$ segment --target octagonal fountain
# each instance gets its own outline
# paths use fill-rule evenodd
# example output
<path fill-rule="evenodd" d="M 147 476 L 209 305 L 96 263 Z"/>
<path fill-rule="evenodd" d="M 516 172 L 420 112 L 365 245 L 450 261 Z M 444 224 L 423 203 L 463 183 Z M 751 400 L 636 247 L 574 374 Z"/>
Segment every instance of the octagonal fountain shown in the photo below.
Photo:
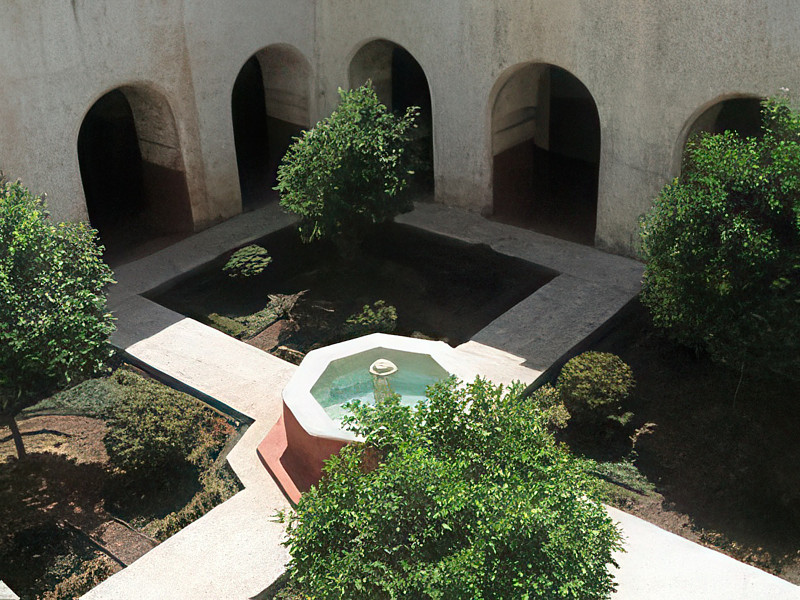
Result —
<path fill-rule="evenodd" d="M 373 334 L 309 352 L 283 391 L 283 405 L 282 416 L 258 448 L 259 457 L 291 501 L 297 502 L 302 494 L 320 479 L 323 461 L 349 443 L 358 440 L 357 436 L 342 427 L 341 422 L 346 414 L 345 404 L 354 399 L 373 404 L 380 397 L 395 393 L 400 395 L 402 404 L 414 405 L 424 398 L 427 387 L 451 375 L 464 379 L 472 377 L 461 366 L 456 351 L 445 343 L 383 334 Z"/>

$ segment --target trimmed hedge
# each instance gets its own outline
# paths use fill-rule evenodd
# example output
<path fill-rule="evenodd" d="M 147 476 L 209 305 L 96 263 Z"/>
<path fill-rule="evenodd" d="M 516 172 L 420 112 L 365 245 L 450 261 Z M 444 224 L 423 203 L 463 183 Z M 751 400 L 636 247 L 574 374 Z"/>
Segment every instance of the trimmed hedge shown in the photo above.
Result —
<path fill-rule="evenodd" d="M 622 409 L 623 402 L 628 399 L 635 387 L 635 380 L 631 368 L 616 355 L 604 352 L 589 351 L 570 359 L 563 367 L 556 383 L 561 398 L 569 413 L 578 420 L 601 420 L 618 417 Z"/>
<path fill-rule="evenodd" d="M 141 477 L 185 467 L 187 463 L 206 468 L 211 462 L 213 453 L 219 449 L 230 432 L 230 428 L 225 419 L 190 396 L 149 380 L 133 372 L 120 369 L 111 376 L 123 388 L 123 398 L 115 405 L 113 413 L 108 420 L 109 430 L 103 440 L 112 465 L 134 476 Z"/>

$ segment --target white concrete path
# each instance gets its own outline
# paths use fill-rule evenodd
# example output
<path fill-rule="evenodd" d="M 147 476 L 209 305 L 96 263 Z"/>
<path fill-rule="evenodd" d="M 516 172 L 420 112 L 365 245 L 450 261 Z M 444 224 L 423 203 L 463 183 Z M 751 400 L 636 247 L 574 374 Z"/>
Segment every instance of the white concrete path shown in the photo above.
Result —
<path fill-rule="evenodd" d="M 214 398 L 254 421 L 228 458 L 245 489 L 84 596 L 88 600 L 166 599 L 219 600 L 252 598 L 279 578 L 288 559 L 281 525 L 275 522 L 274 514 L 289 505 L 256 456 L 256 447 L 277 420 L 281 409 L 280 392 L 296 367 L 151 302 L 139 295 L 207 262 L 225 250 L 250 241 L 291 222 L 273 206 L 243 215 L 146 258 L 115 270 L 119 282 L 110 293 L 110 305 L 119 322 L 113 343 L 154 372 Z M 619 555 L 619 590 L 615 597 L 621 600 L 800 600 L 800 588 L 614 509 L 608 510 L 621 524 L 628 552 Z M 429 228 L 452 222 L 469 222 L 469 236 L 512 244 L 515 255 L 524 254 L 532 261 L 537 247 L 552 254 L 550 260 L 578 274 L 573 278 L 599 288 L 597 304 L 610 297 L 606 311 L 616 310 L 639 289 L 631 283 L 635 275 L 635 263 L 563 242 L 488 221 L 479 221 L 458 210 L 423 206 L 419 214 Z M 523 365 L 537 354 L 527 335 L 535 334 L 527 324 L 547 317 L 529 313 L 527 308 L 540 302 L 531 298 L 499 319 L 493 333 L 458 347 L 467 363 L 497 382 L 530 381 L 540 373 Z M 554 334 L 562 346 L 552 345 L 548 352 L 561 355 L 571 347 L 573 336 L 596 325 L 566 326 L 567 335 Z M 559 303 L 556 294 L 541 304 L 543 311 Z M 510 352 L 505 336 L 511 337 L 519 353 Z M 587 251 L 594 257 L 594 267 L 585 266 Z M 485 343 L 484 339 L 497 339 L 499 348 Z M 612 291 L 604 297 L 601 291 L 610 287 Z M 581 319 L 579 310 L 571 318 Z"/>

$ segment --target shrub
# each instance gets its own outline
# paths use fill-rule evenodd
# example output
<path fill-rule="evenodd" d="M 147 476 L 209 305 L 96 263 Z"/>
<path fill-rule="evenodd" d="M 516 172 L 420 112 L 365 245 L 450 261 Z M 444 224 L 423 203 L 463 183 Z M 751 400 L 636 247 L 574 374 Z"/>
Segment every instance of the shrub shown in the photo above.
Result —
<path fill-rule="evenodd" d="M 241 339 L 246 336 L 248 332 L 247 327 L 240 322 L 232 318 L 216 313 L 210 313 L 206 319 L 210 325 L 220 331 L 230 336 Z"/>
<path fill-rule="evenodd" d="M 382 300 L 377 300 L 372 307 L 365 305 L 360 313 L 353 314 L 346 321 L 343 327 L 343 335 L 347 337 L 356 337 L 372 333 L 391 333 L 396 329 L 397 321 L 397 315 L 395 307 L 388 305 Z"/>
<path fill-rule="evenodd" d="M 110 354 L 108 337 L 113 329 L 113 319 L 106 309 L 105 287 L 112 282 L 111 270 L 101 260 L 102 249 L 96 244 L 96 232 L 84 223 L 54 223 L 50 221 L 43 199 L 30 193 L 20 182 L 9 182 L 0 175 L 0 424 L 10 427 L 20 459 L 25 456 L 24 446 L 14 418 L 22 409 L 31 406 L 55 392 L 92 375 L 101 368 Z"/>
<path fill-rule="evenodd" d="M 112 575 L 117 569 L 105 556 L 99 556 L 91 560 L 84 562 L 79 570 L 56 585 L 53 591 L 47 592 L 41 596 L 41 600 L 72 600 L 80 597 Z"/>
<path fill-rule="evenodd" d="M 714 360 L 742 369 L 746 365 L 770 370 L 793 379 L 800 379 L 800 188 L 800 114 L 792 109 L 787 98 L 772 98 L 762 104 L 763 137 L 743 138 L 733 131 L 717 135 L 707 134 L 692 138 L 685 149 L 681 176 L 663 189 L 642 224 L 642 253 L 647 263 L 643 281 L 642 301 L 651 311 L 654 322 L 678 342 L 707 351 Z"/>
<path fill-rule="evenodd" d="M 555 387 L 549 384 L 545 384 L 533 392 L 532 397 L 532 401 L 536 403 L 543 412 L 550 430 L 554 432 L 565 428 L 571 416 L 564 403 L 560 393 Z"/>
<path fill-rule="evenodd" d="M 561 370 L 556 385 L 565 407 L 574 418 L 581 420 L 619 419 L 623 403 L 631 394 L 635 386 L 635 382 L 631 368 L 617 356 L 610 353 L 591 351 L 579 355 L 568 361 Z"/>
<path fill-rule="evenodd" d="M 96 377 L 82 382 L 55 394 L 27 409 L 22 413 L 29 416 L 35 414 L 57 414 L 78 415 L 102 419 L 106 419 L 113 415 L 116 404 L 122 399 L 123 395 L 119 385 L 112 379 L 108 377 Z"/>
<path fill-rule="evenodd" d="M 211 455 L 221 444 L 230 429 L 223 419 L 191 397 L 144 378 L 130 371 L 117 370 L 112 377 L 124 388 L 124 398 L 116 406 L 115 412 L 108 420 L 109 430 L 103 440 L 112 465 L 133 475 L 143 477 L 164 470 L 175 470 L 189 464 L 203 467 L 209 464 Z"/>
<path fill-rule="evenodd" d="M 596 497 L 595 485 L 585 472 L 584 464 L 555 443 L 548 429 L 548 410 L 520 397 L 521 386 L 505 389 L 480 380 L 463 387 L 451 379 L 429 388 L 429 400 L 414 409 L 401 406 L 397 397 L 389 397 L 372 407 L 354 404 L 351 426 L 379 451 L 380 463 L 372 470 L 368 445 L 350 445 L 326 462 L 322 482 L 303 496 L 289 522 L 287 543 L 292 554 L 289 570 L 294 585 L 318 598 L 379 599 L 386 598 L 409 599 L 432 598 L 463 599 L 514 598 L 579 599 L 608 598 L 614 587 L 608 565 L 613 564 L 612 551 L 620 547 L 620 535 Z"/>
<path fill-rule="evenodd" d="M 261 274 L 273 260 L 267 250 L 260 246 L 253 244 L 242 248 L 233 253 L 227 262 L 223 267 L 223 271 L 230 277 L 236 279 L 242 279 L 252 277 Z"/>
<path fill-rule="evenodd" d="M 367 227 L 412 209 L 411 201 L 400 193 L 406 186 L 409 173 L 409 135 L 419 110 L 415 107 L 409 108 L 403 117 L 395 117 L 379 100 L 370 82 L 361 87 L 350 91 L 339 90 L 340 104 L 332 114 L 296 139 L 285 155 L 278 169 L 278 183 L 275 189 L 280 192 L 282 206 L 300 217 L 299 231 L 304 242 L 327 237 L 339 242 L 358 240 Z"/>
<path fill-rule="evenodd" d="M 169 514 L 163 518 L 149 523 L 144 529 L 147 534 L 161 541 L 165 540 L 204 515 L 216 506 L 229 499 L 242 488 L 232 470 L 222 465 L 209 468 L 201 477 L 200 481 L 202 488 L 183 508 Z"/>

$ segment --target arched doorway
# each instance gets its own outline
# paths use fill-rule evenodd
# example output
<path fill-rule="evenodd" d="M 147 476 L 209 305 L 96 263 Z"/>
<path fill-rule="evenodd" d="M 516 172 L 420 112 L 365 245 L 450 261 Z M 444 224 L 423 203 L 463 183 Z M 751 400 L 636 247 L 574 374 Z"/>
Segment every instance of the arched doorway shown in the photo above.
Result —
<path fill-rule="evenodd" d="M 736 97 L 719 101 L 704 110 L 690 125 L 687 136 L 687 141 L 693 134 L 704 132 L 715 134 L 722 133 L 726 131 L 734 131 L 745 137 L 762 135 L 761 99 L 757 97 Z"/>
<path fill-rule="evenodd" d="M 588 89 L 574 76 L 567 71 L 554 65 L 538 63 L 518 67 L 501 77 L 492 105 L 493 215 L 495 219 L 572 241 L 592 245 L 595 233 L 600 152 L 600 125 L 597 107 Z"/>
<path fill-rule="evenodd" d="M 687 144 L 692 137 L 702 133 L 719 134 L 728 131 L 733 131 L 744 137 L 763 135 L 761 109 L 762 98 L 754 96 L 732 96 L 713 101 L 697 110 L 684 126 L 673 153 L 673 173 L 676 177 L 681 172 L 683 156 Z"/>
<path fill-rule="evenodd" d="M 413 163 L 415 174 L 410 183 L 410 193 L 418 196 L 434 194 L 433 131 L 431 95 L 427 78 L 421 66 L 409 52 L 397 44 L 386 40 L 374 40 L 361 47 L 351 61 L 349 70 L 350 86 L 354 88 L 362 85 L 369 79 L 382 103 L 395 113 L 402 114 L 411 106 L 419 107 L 420 111 L 414 136 L 412 150 L 414 159 Z"/>
<path fill-rule="evenodd" d="M 310 126 L 309 105 L 309 95 L 310 65 L 296 49 L 286 46 L 270 46 L 259 51 L 246 62 L 238 74 L 232 90 L 232 119 L 243 210 L 250 210 L 278 197 L 273 188 L 276 183 L 277 168 L 294 137 L 299 135 Z"/>
<path fill-rule="evenodd" d="M 192 230 L 192 213 L 178 134 L 172 112 L 165 98 L 153 90 L 135 86 L 123 86 L 107 93 L 95 102 L 84 118 L 79 131 L 77 147 L 80 169 L 90 222 L 99 232 L 100 240 L 106 248 L 106 259 L 115 262 L 156 249 Z"/>

